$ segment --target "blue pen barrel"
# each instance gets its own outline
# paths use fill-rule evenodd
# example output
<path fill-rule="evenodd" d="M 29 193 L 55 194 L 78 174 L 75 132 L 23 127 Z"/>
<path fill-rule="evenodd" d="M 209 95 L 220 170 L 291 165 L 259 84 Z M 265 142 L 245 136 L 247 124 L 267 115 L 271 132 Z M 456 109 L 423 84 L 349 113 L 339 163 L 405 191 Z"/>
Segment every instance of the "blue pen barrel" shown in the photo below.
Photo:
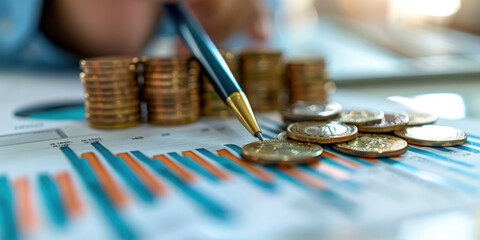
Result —
<path fill-rule="evenodd" d="M 243 92 L 234 77 L 220 53 L 208 36 L 194 19 L 188 15 L 186 11 L 182 5 L 177 3 L 168 3 L 164 5 L 174 22 L 177 30 L 186 42 L 192 53 L 198 60 L 203 67 L 213 86 L 224 102 L 233 92 Z"/>

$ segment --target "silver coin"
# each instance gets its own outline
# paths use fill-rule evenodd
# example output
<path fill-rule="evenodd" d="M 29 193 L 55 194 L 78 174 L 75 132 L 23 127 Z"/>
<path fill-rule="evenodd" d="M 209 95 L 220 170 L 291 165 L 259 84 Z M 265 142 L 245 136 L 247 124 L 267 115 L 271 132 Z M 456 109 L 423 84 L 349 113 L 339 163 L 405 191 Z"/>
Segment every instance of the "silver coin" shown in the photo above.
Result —
<path fill-rule="evenodd" d="M 408 122 L 409 122 L 409 118 L 407 115 L 403 114 L 393 113 L 388 113 L 390 114 L 385 114 L 384 118 L 380 123 L 376 123 L 371 125 L 364 125 L 358 126 L 358 132 L 378 133 L 382 133 L 391 132 L 396 130 L 400 130 L 406 127 Z"/>
<path fill-rule="evenodd" d="M 336 117 L 340 114 L 342 110 L 342 106 L 337 103 L 327 103 L 327 104 L 316 102 L 297 101 L 288 108 L 281 113 L 283 117 L 289 120 L 298 120 L 307 121 L 324 120 L 331 119 Z"/>
<path fill-rule="evenodd" d="M 382 111 L 366 110 L 347 110 L 343 112 L 342 112 L 341 116 L 337 119 L 334 120 L 338 121 L 359 126 L 362 125 L 367 125 L 381 122 L 382 121 L 384 117 L 384 113 Z"/>

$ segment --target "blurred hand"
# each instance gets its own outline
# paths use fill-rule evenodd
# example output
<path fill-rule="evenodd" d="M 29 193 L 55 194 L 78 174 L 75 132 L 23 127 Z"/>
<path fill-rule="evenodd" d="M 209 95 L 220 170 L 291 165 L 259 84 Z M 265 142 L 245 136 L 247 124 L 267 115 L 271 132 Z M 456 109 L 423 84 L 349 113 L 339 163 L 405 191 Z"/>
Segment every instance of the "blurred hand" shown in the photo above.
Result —
<path fill-rule="evenodd" d="M 265 7 L 261 0 L 188 0 L 187 4 L 197 17 L 197 18 L 214 42 L 219 42 L 224 40 L 232 34 L 237 31 L 245 30 L 249 33 L 251 37 L 257 40 L 263 40 L 269 37 L 270 31 L 270 24 Z"/>
<path fill-rule="evenodd" d="M 48 38 L 61 47 L 82 57 L 109 55 L 134 55 L 140 52 L 153 34 L 159 18 L 162 13 L 159 2 L 180 2 L 181 0 L 49 0 L 45 1 L 40 28 Z M 269 36 L 269 25 L 265 9 L 260 0 L 183 0 L 188 5 L 214 41 L 218 42 L 223 40 L 236 31 L 241 30 L 247 30 L 254 39 L 262 40 Z"/>

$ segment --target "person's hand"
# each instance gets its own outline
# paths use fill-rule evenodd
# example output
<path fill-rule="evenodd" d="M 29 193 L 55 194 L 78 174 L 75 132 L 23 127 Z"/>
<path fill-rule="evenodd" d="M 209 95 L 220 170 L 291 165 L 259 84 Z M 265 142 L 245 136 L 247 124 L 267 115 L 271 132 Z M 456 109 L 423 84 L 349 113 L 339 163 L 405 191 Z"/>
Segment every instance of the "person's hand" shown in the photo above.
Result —
<path fill-rule="evenodd" d="M 261 0 L 188 0 L 186 2 L 206 31 L 215 43 L 224 40 L 235 32 L 245 30 L 249 33 L 251 37 L 257 40 L 263 40 L 269 37 L 270 31 L 270 25 L 266 10 Z"/>
<path fill-rule="evenodd" d="M 184 1 L 189 6 L 212 39 L 217 42 L 223 40 L 235 31 L 246 29 L 255 39 L 262 40 L 268 36 L 268 20 L 265 9 L 259 0 L 129 0 L 51 0 L 45 2 L 40 29 L 47 37 L 59 46 L 82 57 L 109 55 L 134 55 L 140 52 L 153 34 L 161 13 L 161 7 L 159 2 L 179 2 Z"/>

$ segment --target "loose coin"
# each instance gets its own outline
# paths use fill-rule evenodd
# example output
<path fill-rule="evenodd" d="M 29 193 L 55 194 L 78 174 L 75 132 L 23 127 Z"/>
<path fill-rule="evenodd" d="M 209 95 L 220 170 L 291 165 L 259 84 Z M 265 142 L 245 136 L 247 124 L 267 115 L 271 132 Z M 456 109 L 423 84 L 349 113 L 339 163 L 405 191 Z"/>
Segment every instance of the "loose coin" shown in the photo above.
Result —
<path fill-rule="evenodd" d="M 408 126 L 416 126 L 430 124 L 435 122 L 439 119 L 437 117 L 431 114 L 419 112 L 412 112 L 412 111 L 406 113 L 409 118 Z"/>
<path fill-rule="evenodd" d="M 337 117 L 341 113 L 342 109 L 341 105 L 337 103 L 332 103 L 324 104 L 316 102 L 297 101 L 297 102 L 293 104 L 286 110 L 281 112 L 284 117 L 291 119 L 302 119 L 305 121 L 325 120 Z"/>
<path fill-rule="evenodd" d="M 369 157 L 376 158 L 396 156 L 400 155 L 406 152 L 408 145 L 406 141 L 400 138 L 394 136 L 377 134 L 359 134 L 358 137 L 348 142 L 338 143 L 333 146 L 334 149 L 340 152 L 350 155 L 364 157 Z"/>
<path fill-rule="evenodd" d="M 382 122 L 373 124 L 374 125 L 368 125 L 358 126 L 358 131 L 360 132 L 377 133 L 383 133 L 390 132 L 403 129 L 407 124 L 409 121 L 409 119 L 407 115 L 403 114 L 391 113 L 393 114 L 385 114 L 383 119 Z"/>
<path fill-rule="evenodd" d="M 346 112 L 345 110 L 337 120 L 338 121 L 345 123 L 357 125 L 357 126 L 364 125 L 372 124 L 381 122 L 384 117 L 384 113 L 380 111 L 364 110 L 347 110 Z"/>
<path fill-rule="evenodd" d="M 394 134 L 406 140 L 408 143 L 426 146 L 441 147 L 453 146 L 465 144 L 467 139 L 467 135 L 462 131 L 451 127 L 434 125 L 423 125 L 425 126 L 408 127 L 402 130 L 395 131 Z"/>
<path fill-rule="evenodd" d="M 296 141 L 272 139 L 274 140 L 267 140 L 254 142 L 246 145 L 242 148 L 242 155 L 245 159 L 256 163 L 263 164 L 290 165 L 301 164 L 317 161 L 320 157 L 323 151 L 322 147 L 316 144 L 298 142 Z"/>
<path fill-rule="evenodd" d="M 349 125 L 339 122 L 297 122 L 288 126 L 287 131 L 288 137 L 299 141 L 319 143 L 335 143 L 348 141 L 352 139 L 357 137 L 358 133 L 357 131 L 357 127 L 353 125 Z"/>
<path fill-rule="evenodd" d="M 288 132 L 284 131 L 282 132 L 277 135 L 277 139 L 282 140 L 287 140 L 289 139 L 287 135 L 287 133 Z"/>

